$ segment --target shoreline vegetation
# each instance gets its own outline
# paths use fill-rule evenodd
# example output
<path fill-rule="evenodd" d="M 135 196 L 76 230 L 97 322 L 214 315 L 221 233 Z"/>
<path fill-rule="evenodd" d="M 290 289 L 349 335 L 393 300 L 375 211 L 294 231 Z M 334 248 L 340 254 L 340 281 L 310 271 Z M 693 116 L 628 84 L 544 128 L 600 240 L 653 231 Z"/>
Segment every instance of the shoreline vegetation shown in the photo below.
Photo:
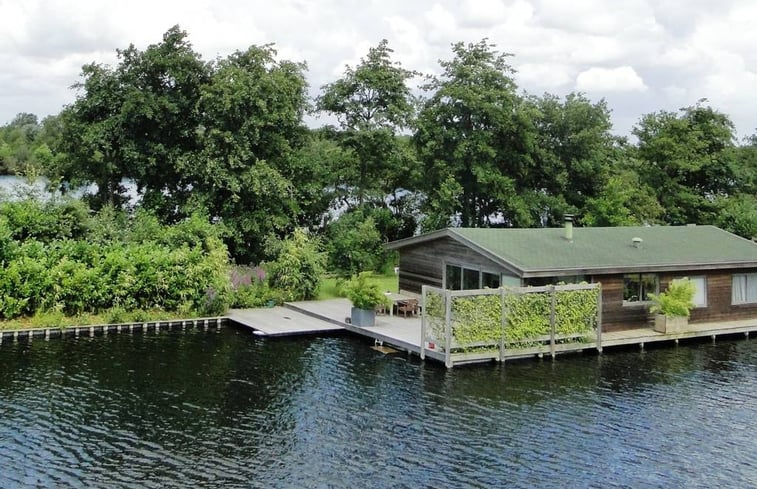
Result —
<path fill-rule="evenodd" d="M 438 74 L 427 77 L 396 62 L 385 39 L 311 98 L 304 63 L 281 59 L 272 44 L 251 47 L 208 62 L 194 50 L 186 32 L 174 25 L 157 42 L 142 49 L 132 45 L 118 51 L 114 65 L 91 63 L 83 66 L 74 103 L 40 122 L 35 114 L 22 113 L 0 128 L 0 172 L 22 175 L 30 185 L 14 190 L 15 198 L 0 197 L 0 320 L 62 324 L 70 318 L 176 315 L 180 317 L 218 315 L 230 307 L 244 308 L 341 295 L 341 282 L 367 270 L 387 277 L 379 289 L 396 290 L 390 273 L 397 259 L 382 244 L 445 227 L 545 227 L 559 225 L 567 213 L 573 215 L 577 226 L 712 224 L 749 239 L 757 237 L 757 134 L 738 141 L 731 120 L 702 99 L 676 112 L 660 111 L 644 115 L 632 131 L 634 140 L 612 134 L 611 113 L 605 100 L 593 101 L 582 93 L 531 95 L 519 90 L 509 56 L 487 41 L 452 44 L 449 59 L 439 60 Z M 310 129 L 304 115 L 326 116 L 335 124 Z M 34 185 L 41 176 L 49 182 L 47 190 Z M 416 91 L 410 84 L 425 79 Z"/>
<path fill-rule="evenodd" d="M 73 316 L 68 316 L 56 311 L 39 313 L 29 317 L 21 317 L 13 319 L 0 320 L 0 331 L 22 330 L 56 328 L 64 329 L 70 327 L 123 324 L 162 321 L 176 321 L 197 319 L 205 317 L 197 312 L 180 313 L 161 310 L 138 310 L 128 311 L 118 308 L 96 313 L 85 313 Z M 324 278 L 320 285 L 317 297 L 313 300 L 323 300 L 347 296 L 344 287 L 347 281 L 341 278 L 331 276 Z M 367 281 L 377 285 L 381 291 L 394 291 L 398 290 L 397 276 L 393 274 L 367 274 Z M 269 308 L 270 304 L 256 306 Z"/>
<path fill-rule="evenodd" d="M 326 275 L 327 257 L 318 238 L 303 230 L 296 230 L 291 237 L 276 243 L 275 260 L 255 266 L 243 266 L 234 264 L 223 241 L 224 226 L 210 223 L 206 215 L 197 212 L 177 223 L 164 225 L 148 212 L 139 209 L 131 213 L 107 207 L 93 213 L 83 200 L 55 197 L 42 200 L 28 196 L 21 199 L 0 202 L 0 329 L 51 328 L 223 316 L 229 308 L 269 307 L 287 301 L 345 296 L 343 285 L 347 275 Z M 370 278 L 387 291 L 397 289 L 397 277 L 392 273 L 388 275 L 376 274 Z"/>

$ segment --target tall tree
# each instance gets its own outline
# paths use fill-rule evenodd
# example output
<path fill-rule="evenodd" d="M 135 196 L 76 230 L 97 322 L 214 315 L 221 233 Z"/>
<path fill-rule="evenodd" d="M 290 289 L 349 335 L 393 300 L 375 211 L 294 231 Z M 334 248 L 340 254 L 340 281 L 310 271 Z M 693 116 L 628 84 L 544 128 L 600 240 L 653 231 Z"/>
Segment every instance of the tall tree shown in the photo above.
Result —
<path fill-rule="evenodd" d="M 297 181 L 300 177 L 297 154 L 307 134 L 302 121 L 307 104 L 304 65 L 288 61 L 276 61 L 276 51 L 269 45 L 252 47 L 242 52 L 237 52 L 218 62 L 209 84 L 203 87 L 198 105 L 203 121 L 197 128 L 201 150 L 185 160 L 180 168 L 182 173 L 191 176 L 193 189 L 201 198 L 210 215 L 219 219 L 229 228 L 229 247 L 233 255 L 244 261 L 263 259 L 263 243 L 268 236 L 280 236 L 292 230 L 301 213 Z"/>
<path fill-rule="evenodd" d="M 540 205 L 532 207 L 536 219 L 547 220 L 546 224 L 554 224 L 562 221 L 564 212 L 581 213 L 588 199 L 596 197 L 608 182 L 615 140 L 610 131 L 612 127 L 609 110 L 604 100 L 594 103 L 582 94 L 571 93 L 563 100 L 554 95 L 546 94 L 541 97 L 530 97 L 527 102 L 532 108 L 532 119 L 535 127 L 537 144 L 533 147 L 534 165 L 526 178 L 527 186 L 534 195 L 533 201 L 544 200 Z"/>
<path fill-rule="evenodd" d="M 714 222 L 716 211 L 716 199 L 731 194 L 736 181 L 734 167 L 734 150 L 735 146 L 734 127 L 728 116 L 704 105 L 703 100 L 695 105 L 682 109 L 677 113 L 663 111 L 645 115 L 632 132 L 638 139 L 639 174 L 643 182 L 656 191 L 658 200 L 664 209 L 663 219 L 666 223 L 679 225 L 690 223 L 708 224 Z"/>
<path fill-rule="evenodd" d="M 534 225 L 534 219 L 522 194 L 524 179 L 532 169 L 533 163 L 530 157 L 535 138 L 531 123 L 522 99 L 516 93 L 517 88 L 512 76 L 514 72 L 506 60 L 511 55 L 495 51 L 495 46 L 483 40 L 472 44 L 457 43 L 452 46 L 453 56 L 452 60 L 440 61 L 442 75 L 432 78 L 424 88 L 431 94 L 423 102 L 419 115 L 414 139 L 424 166 L 424 188 L 428 197 L 426 209 L 435 212 L 434 220 L 439 224 L 456 220 L 463 226 L 483 226 L 501 223 L 508 225 Z M 442 201 L 448 204 L 443 209 L 439 205 Z"/>
<path fill-rule="evenodd" d="M 132 179 L 143 193 L 144 205 L 169 219 L 187 197 L 191 185 L 178 170 L 182 159 L 198 148 L 196 135 L 199 119 L 197 104 L 201 88 L 209 78 L 209 68 L 193 50 L 185 32 L 175 25 L 164 34 L 161 42 L 141 51 L 133 46 L 118 51 L 119 63 L 115 68 L 97 64 L 86 65 L 82 72 L 83 81 L 75 85 L 80 91 L 76 101 L 61 113 L 64 130 L 62 150 L 67 154 L 58 172 L 68 181 L 92 181 L 98 185 L 96 207 L 107 202 L 121 204 L 124 200 L 122 180 L 126 178 Z"/>
<path fill-rule="evenodd" d="M 370 198 L 382 203 L 387 194 L 393 193 L 399 186 L 412 187 L 413 167 L 414 160 L 404 149 L 402 143 L 396 136 L 411 124 L 414 111 L 413 97 L 407 83 L 415 74 L 391 59 L 392 50 L 383 39 L 376 47 L 372 47 L 356 67 L 347 66 L 342 78 L 323 87 L 322 93 L 316 100 L 317 110 L 336 116 L 340 131 L 335 135 L 341 147 L 353 155 L 353 160 L 340 172 L 343 180 L 335 183 L 339 186 L 350 188 L 355 202 L 359 205 Z"/>

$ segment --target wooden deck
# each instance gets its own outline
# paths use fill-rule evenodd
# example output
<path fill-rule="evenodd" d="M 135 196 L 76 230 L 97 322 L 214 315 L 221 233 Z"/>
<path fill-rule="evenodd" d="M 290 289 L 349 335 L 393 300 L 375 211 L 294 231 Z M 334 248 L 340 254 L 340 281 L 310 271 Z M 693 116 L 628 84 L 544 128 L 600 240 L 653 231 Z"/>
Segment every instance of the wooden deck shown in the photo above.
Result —
<path fill-rule="evenodd" d="M 245 309 L 233 309 L 228 312 L 227 318 L 237 324 L 252 329 L 255 334 L 263 336 L 290 336 L 295 335 L 318 334 L 343 330 L 343 327 L 323 318 L 319 318 L 285 307 L 273 307 L 271 308 Z"/>
<path fill-rule="evenodd" d="M 355 327 L 345 321 L 350 315 L 350 302 L 346 299 L 286 303 L 284 307 L 267 309 L 237 310 L 230 312 L 228 318 L 237 323 L 253 328 L 260 334 L 275 336 L 309 334 L 343 330 L 371 339 L 376 343 L 421 356 L 421 321 L 419 316 L 411 317 L 377 315 L 375 327 Z M 686 331 L 672 334 L 659 333 L 650 328 L 633 329 L 621 331 L 602 332 L 600 345 L 595 341 L 555 345 L 554 352 L 558 354 L 588 350 L 599 351 L 609 348 L 637 345 L 642 348 L 645 344 L 668 341 L 673 342 L 693 338 L 714 338 L 724 335 L 743 335 L 747 338 L 751 332 L 757 332 L 757 318 L 748 320 L 690 324 Z M 501 355 L 499 351 L 453 352 L 449 366 L 488 361 L 503 361 L 522 358 L 549 356 L 551 352 L 549 344 L 519 349 L 506 349 Z M 426 348 L 422 353 L 425 358 L 446 362 L 444 353 Z"/>

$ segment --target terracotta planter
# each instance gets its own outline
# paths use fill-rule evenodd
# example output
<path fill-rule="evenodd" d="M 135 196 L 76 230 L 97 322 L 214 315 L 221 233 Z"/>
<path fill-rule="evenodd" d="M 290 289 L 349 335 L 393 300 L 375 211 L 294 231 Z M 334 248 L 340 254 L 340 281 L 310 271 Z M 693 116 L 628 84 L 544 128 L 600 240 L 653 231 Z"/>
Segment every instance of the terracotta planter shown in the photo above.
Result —
<path fill-rule="evenodd" d="M 679 316 L 675 317 L 671 317 L 660 314 L 656 314 L 655 319 L 654 330 L 658 332 L 669 334 L 682 332 L 688 327 L 688 318 Z"/>

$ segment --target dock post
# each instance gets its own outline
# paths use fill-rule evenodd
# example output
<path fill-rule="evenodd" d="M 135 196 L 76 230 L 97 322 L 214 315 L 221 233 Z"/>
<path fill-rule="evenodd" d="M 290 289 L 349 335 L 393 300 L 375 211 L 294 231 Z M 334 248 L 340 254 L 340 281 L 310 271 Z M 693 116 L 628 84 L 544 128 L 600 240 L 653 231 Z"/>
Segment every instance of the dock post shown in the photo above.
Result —
<path fill-rule="evenodd" d="M 716 342 L 716 335 L 714 334 L 711 335 L 712 343 L 715 344 Z"/>
<path fill-rule="evenodd" d="M 549 286 L 550 296 L 550 354 L 553 362 L 555 358 L 555 325 L 556 303 L 556 293 L 554 284 Z"/>
<path fill-rule="evenodd" d="M 451 319 L 452 297 L 451 290 L 446 290 L 445 293 L 446 302 L 445 307 L 445 366 L 448 368 L 452 368 L 451 349 L 452 340 L 451 327 Z"/>
<path fill-rule="evenodd" d="M 500 363 L 504 362 L 505 352 L 505 338 L 507 317 L 506 308 L 505 292 L 505 288 L 503 286 L 500 290 L 501 310 L 501 330 L 499 348 L 499 361 Z"/>
<path fill-rule="evenodd" d="M 420 353 L 420 359 L 425 361 L 425 352 L 426 346 L 425 342 L 426 334 L 426 312 L 427 310 L 426 305 L 427 285 L 422 285 L 421 308 L 421 324 Z"/>
<path fill-rule="evenodd" d="M 597 284 L 598 291 L 597 306 L 597 333 L 596 337 L 597 345 L 597 349 L 600 355 L 602 352 L 602 296 L 601 283 Z"/>

